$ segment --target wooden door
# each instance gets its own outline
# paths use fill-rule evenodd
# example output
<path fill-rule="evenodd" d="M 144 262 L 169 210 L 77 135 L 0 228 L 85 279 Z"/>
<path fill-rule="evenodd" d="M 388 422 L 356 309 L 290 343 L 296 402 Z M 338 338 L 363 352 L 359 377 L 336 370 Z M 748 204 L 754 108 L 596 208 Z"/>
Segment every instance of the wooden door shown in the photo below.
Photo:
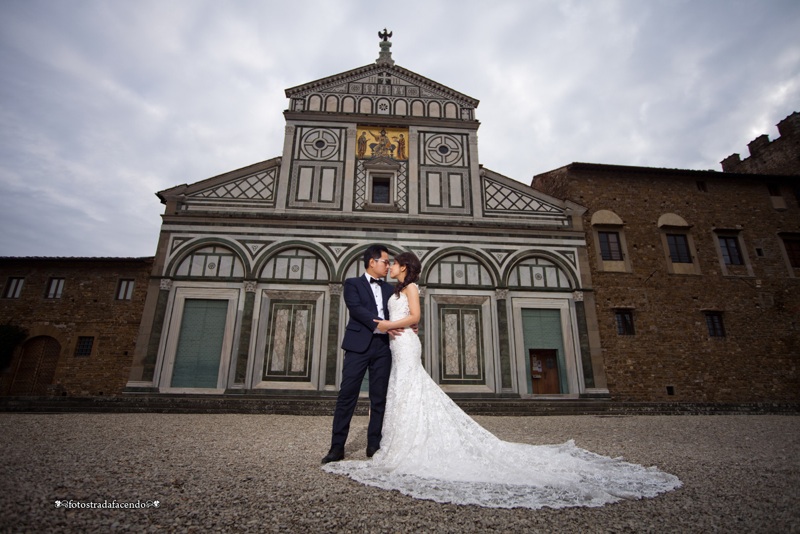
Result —
<path fill-rule="evenodd" d="M 48 386 L 52 384 L 61 349 L 60 345 L 55 339 L 45 336 L 39 336 L 26 342 L 18 359 L 12 367 L 11 378 L 8 394 L 12 396 L 44 396 L 48 394 Z"/>
<path fill-rule="evenodd" d="M 533 392 L 535 394 L 560 394 L 560 384 L 557 353 L 556 349 L 529 349 L 530 364 Z"/>

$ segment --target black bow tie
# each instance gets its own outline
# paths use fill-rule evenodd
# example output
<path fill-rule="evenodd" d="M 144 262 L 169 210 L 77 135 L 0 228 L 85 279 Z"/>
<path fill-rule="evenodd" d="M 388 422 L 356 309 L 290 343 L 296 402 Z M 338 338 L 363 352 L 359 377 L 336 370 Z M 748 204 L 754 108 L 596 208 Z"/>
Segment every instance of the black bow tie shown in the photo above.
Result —
<path fill-rule="evenodd" d="M 370 283 L 373 284 L 371 283 L 379 284 L 380 282 L 380 280 L 375 278 L 370 277 Z"/>

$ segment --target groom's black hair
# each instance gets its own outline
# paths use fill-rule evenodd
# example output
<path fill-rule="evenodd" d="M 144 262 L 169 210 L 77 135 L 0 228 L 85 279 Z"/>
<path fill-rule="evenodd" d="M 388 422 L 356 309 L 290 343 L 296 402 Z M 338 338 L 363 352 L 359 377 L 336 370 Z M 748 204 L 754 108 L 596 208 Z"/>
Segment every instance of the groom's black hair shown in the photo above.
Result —
<path fill-rule="evenodd" d="M 369 267 L 369 263 L 372 259 L 376 260 L 380 260 L 383 252 L 389 253 L 388 249 L 383 245 L 375 244 L 366 249 L 363 256 L 365 269 Z"/>

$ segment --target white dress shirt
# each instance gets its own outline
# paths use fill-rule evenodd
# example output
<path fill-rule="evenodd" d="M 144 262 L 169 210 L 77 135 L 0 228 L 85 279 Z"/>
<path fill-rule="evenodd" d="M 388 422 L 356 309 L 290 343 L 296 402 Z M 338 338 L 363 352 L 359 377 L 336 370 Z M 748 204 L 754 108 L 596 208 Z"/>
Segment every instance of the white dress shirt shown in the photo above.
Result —
<path fill-rule="evenodd" d="M 385 319 L 384 314 L 382 289 L 381 284 L 377 283 L 373 284 L 370 280 L 374 278 L 370 275 L 365 272 L 365 276 L 372 290 L 375 299 L 376 305 L 378 311 L 378 315 L 381 319 Z M 379 334 L 385 334 L 376 327 L 373 332 Z"/>
<path fill-rule="evenodd" d="M 379 317 L 382 319 L 385 319 L 384 315 L 383 302 L 383 296 L 382 291 L 381 284 L 378 283 L 374 284 L 369 281 L 374 278 L 365 272 L 365 276 L 367 279 L 373 292 Z"/>

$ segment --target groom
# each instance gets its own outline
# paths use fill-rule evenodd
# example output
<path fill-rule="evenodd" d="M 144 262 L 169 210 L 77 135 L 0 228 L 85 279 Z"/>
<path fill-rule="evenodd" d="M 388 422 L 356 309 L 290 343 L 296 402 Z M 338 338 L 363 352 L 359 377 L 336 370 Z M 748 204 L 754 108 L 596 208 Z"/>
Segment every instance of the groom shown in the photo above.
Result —
<path fill-rule="evenodd" d="M 321 460 L 323 464 L 343 459 L 350 424 L 357 402 L 365 372 L 369 369 L 369 387 L 370 413 L 366 454 L 371 458 L 380 446 L 388 383 L 391 367 L 391 355 L 388 335 L 376 330 L 374 319 L 389 319 L 387 304 L 393 290 L 392 285 L 384 281 L 390 264 L 387 248 L 382 245 L 371 245 L 364 254 L 365 275 L 345 280 L 343 291 L 343 297 L 350 316 L 341 348 L 345 350 L 341 384 L 334 414 L 330 452 Z"/>

